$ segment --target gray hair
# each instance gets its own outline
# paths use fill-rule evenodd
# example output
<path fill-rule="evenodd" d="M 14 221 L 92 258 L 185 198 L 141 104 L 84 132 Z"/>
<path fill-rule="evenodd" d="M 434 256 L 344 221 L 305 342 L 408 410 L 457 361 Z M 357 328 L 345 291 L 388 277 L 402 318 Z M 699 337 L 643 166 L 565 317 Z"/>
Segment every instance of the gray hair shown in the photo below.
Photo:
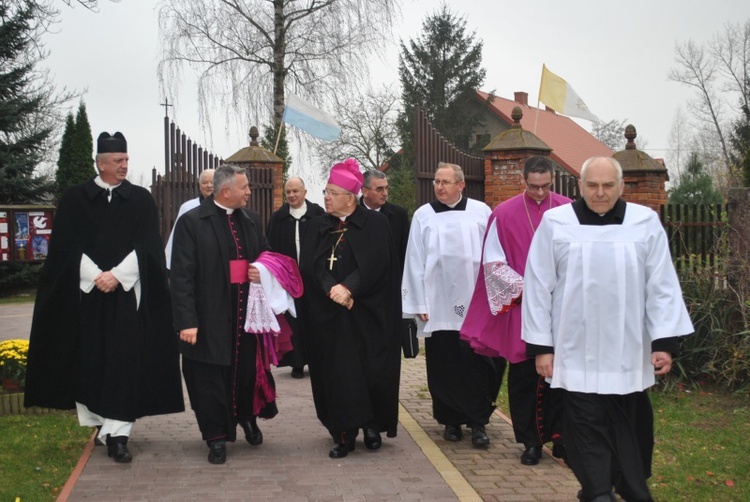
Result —
<path fill-rule="evenodd" d="M 580 177 L 581 181 L 585 181 L 585 176 L 588 169 L 595 161 L 602 160 L 607 160 L 615 169 L 617 173 L 617 181 L 618 183 L 622 182 L 623 174 L 622 168 L 620 164 L 617 160 L 612 157 L 597 156 L 587 159 L 583 164 L 580 173 Z"/>
<path fill-rule="evenodd" d="M 363 172 L 363 188 L 370 188 L 373 179 L 387 179 L 386 174 L 378 170 L 373 169 Z"/>
<path fill-rule="evenodd" d="M 211 174 L 215 174 L 215 170 L 213 169 L 206 169 L 202 171 L 199 176 L 199 182 L 202 182 L 204 178 L 205 175 Z"/>
<path fill-rule="evenodd" d="M 448 168 L 453 170 L 456 182 L 461 182 L 465 181 L 464 173 L 460 165 L 442 162 L 438 162 L 437 170 L 441 169 Z"/>
<path fill-rule="evenodd" d="M 215 171 L 213 183 L 214 196 L 219 195 L 221 189 L 229 185 L 234 181 L 235 175 L 239 174 L 243 174 L 247 175 L 247 172 L 245 168 L 228 164 L 221 164 Z"/>

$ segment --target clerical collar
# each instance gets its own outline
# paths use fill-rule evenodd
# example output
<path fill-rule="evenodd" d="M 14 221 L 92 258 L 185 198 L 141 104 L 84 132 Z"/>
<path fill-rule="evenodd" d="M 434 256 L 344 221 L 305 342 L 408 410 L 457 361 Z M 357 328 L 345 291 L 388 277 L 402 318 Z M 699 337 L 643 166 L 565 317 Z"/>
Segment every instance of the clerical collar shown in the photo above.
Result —
<path fill-rule="evenodd" d="M 298 208 L 292 208 L 290 205 L 289 208 L 290 215 L 296 219 L 299 219 L 306 214 L 307 210 L 307 206 L 306 201 L 303 201 L 303 204 Z"/>
<path fill-rule="evenodd" d="M 94 180 L 94 181 L 97 185 L 106 190 L 113 190 L 121 185 L 123 183 L 119 183 L 116 185 L 111 185 L 103 181 L 99 175 L 98 174 Z"/>
<path fill-rule="evenodd" d="M 234 211 L 236 209 L 226 207 L 219 203 L 214 199 L 214 201 L 215 205 L 224 210 L 225 210 L 228 215 L 231 215 Z"/>
<path fill-rule="evenodd" d="M 376 208 L 372 208 L 367 205 L 363 197 L 362 201 L 362 205 L 368 209 L 368 210 L 377 211 L 379 212 L 382 207 L 383 206 Z"/>
<path fill-rule="evenodd" d="M 627 204 L 622 199 L 618 199 L 612 209 L 605 214 L 601 215 L 591 210 L 586 204 L 584 199 L 582 197 L 571 204 L 580 224 L 585 225 L 603 225 L 622 224 L 624 220 Z"/>
<path fill-rule="evenodd" d="M 467 203 L 469 199 L 465 198 L 461 195 L 458 201 L 450 205 L 447 205 L 437 200 L 430 203 L 431 206 L 436 213 L 454 210 L 462 211 L 466 210 Z"/>

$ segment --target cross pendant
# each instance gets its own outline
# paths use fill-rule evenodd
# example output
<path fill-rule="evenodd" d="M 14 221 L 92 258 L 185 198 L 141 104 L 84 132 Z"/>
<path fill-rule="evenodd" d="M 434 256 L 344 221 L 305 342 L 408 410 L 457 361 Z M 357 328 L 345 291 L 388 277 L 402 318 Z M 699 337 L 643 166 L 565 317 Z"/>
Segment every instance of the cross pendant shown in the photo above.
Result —
<path fill-rule="evenodd" d="M 337 261 L 337 258 L 335 257 L 333 251 L 331 255 L 327 260 L 329 263 L 329 271 L 332 271 L 333 267 L 334 261 Z"/>

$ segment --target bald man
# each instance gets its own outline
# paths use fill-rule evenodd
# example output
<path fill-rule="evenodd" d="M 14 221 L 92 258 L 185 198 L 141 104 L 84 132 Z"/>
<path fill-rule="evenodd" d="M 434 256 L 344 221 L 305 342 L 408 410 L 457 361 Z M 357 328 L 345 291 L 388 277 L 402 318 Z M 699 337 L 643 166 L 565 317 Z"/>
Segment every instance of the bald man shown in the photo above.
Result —
<path fill-rule="evenodd" d="M 285 183 L 285 193 L 286 201 L 279 210 L 273 213 L 269 221 L 266 234 L 269 244 L 273 251 L 289 256 L 299 261 L 300 236 L 304 227 L 310 219 L 326 213 L 322 207 L 305 199 L 307 192 L 303 179 L 294 176 Z M 287 318 L 293 331 L 292 341 L 294 350 L 286 354 L 280 362 L 279 366 L 291 366 L 293 378 L 303 378 L 306 359 L 304 352 L 304 329 L 300 317 L 302 310 L 298 304 L 296 309 L 298 317 L 294 318 L 287 314 Z"/>

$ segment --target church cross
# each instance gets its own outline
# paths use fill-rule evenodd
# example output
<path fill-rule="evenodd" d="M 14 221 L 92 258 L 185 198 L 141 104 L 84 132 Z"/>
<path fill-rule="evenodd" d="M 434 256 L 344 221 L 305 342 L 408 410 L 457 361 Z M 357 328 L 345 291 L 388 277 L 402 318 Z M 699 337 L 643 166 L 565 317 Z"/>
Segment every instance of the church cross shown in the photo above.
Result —
<path fill-rule="evenodd" d="M 168 107 L 173 107 L 173 105 L 168 103 L 168 99 L 166 97 L 165 99 L 165 103 L 160 104 L 161 107 L 162 105 L 165 109 L 165 117 L 169 118 L 168 117 Z"/>

